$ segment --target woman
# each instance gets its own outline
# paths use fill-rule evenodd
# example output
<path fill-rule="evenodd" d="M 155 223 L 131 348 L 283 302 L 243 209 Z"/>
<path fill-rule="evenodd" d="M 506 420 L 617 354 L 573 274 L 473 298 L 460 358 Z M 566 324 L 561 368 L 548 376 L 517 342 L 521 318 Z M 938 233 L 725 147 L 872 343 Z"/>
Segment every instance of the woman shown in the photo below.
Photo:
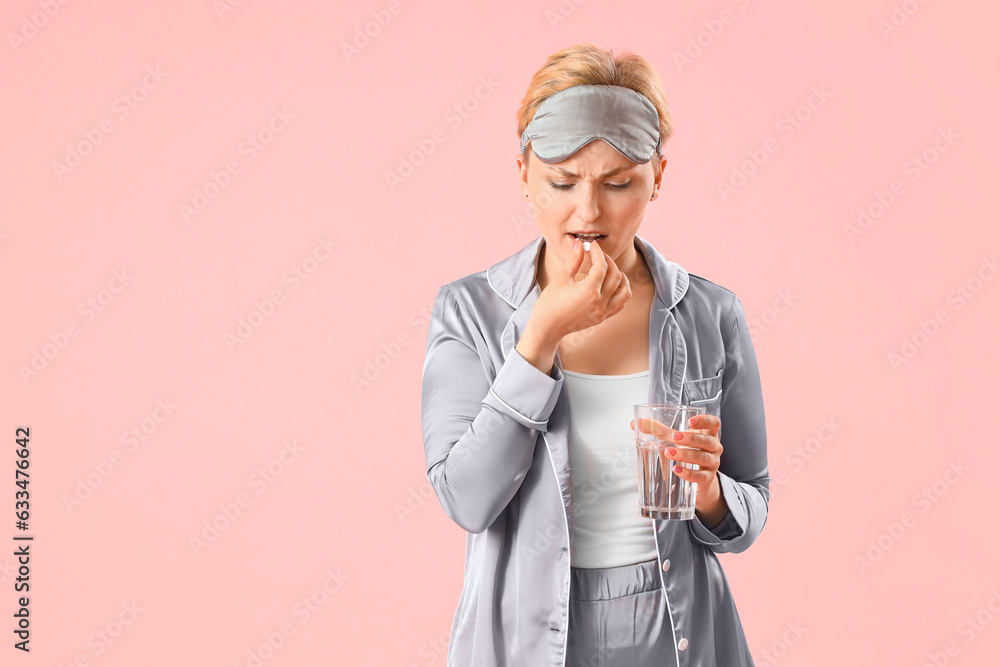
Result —
<path fill-rule="evenodd" d="M 656 199 L 665 163 L 659 150 L 672 131 L 660 79 L 645 59 L 632 54 L 614 56 L 588 43 L 556 52 L 534 76 L 519 113 L 521 186 L 533 206 L 541 236 L 507 259 L 442 287 L 434 303 L 423 370 L 422 418 L 428 477 L 447 515 L 467 532 L 464 584 L 452 629 L 447 664 L 532 667 L 674 665 L 736 667 L 753 665 L 734 600 L 716 553 L 744 551 L 756 540 L 766 522 L 769 494 L 763 402 L 757 365 L 741 302 L 733 293 L 668 261 L 637 233 L 649 201 Z M 702 404 L 707 411 L 676 443 L 694 448 L 667 451 L 673 461 L 699 464 L 699 470 L 680 468 L 679 476 L 698 483 L 696 514 L 691 521 L 647 519 L 639 515 L 631 406 L 636 403 Z M 659 424 L 639 424 L 669 436 L 675 432 Z"/>

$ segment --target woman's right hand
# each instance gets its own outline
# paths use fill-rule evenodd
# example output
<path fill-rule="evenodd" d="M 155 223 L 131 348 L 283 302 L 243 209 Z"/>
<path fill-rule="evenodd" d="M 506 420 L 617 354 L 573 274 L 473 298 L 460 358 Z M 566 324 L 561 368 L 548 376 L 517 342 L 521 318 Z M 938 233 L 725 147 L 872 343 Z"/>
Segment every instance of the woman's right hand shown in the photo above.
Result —
<path fill-rule="evenodd" d="M 583 242 L 578 242 L 570 258 L 552 278 L 535 303 L 526 328 L 535 329 L 534 333 L 548 340 L 551 344 L 558 345 L 564 336 L 597 325 L 620 312 L 631 297 L 631 291 L 628 279 L 618 268 L 612 258 L 600 248 L 595 240 L 590 246 L 591 269 L 580 281 L 576 277 L 587 253 L 583 249 Z"/>

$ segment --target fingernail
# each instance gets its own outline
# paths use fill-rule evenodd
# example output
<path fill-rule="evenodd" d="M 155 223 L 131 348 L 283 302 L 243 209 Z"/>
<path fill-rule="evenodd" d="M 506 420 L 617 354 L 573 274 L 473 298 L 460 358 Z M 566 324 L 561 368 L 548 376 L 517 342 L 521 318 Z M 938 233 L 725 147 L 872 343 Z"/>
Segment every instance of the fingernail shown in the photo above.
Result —
<path fill-rule="evenodd" d="M 683 437 L 683 433 L 679 431 L 677 431 L 672 435 L 672 439 L 676 441 L 680 441 Z"/>
<path fill-rule="evenodd" d="M 579 238 L 575 237 L 574 236 L 573 249 L 576 250 L 579 244 Z"/>

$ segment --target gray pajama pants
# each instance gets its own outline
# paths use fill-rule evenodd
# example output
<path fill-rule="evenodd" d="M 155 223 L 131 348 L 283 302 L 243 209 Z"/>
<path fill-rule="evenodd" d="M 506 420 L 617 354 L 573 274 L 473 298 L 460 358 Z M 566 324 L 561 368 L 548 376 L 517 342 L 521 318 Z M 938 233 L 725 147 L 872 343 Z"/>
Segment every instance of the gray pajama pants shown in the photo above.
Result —
<path fill-rule="evenodd" d="M 571 568 L 571 580 L 567 646 L 567 667 L 646 667 L 674 665 L 675 649 L 671 634 L 671 625 L 659 575 L 657 559 L 645 562 L 612 568 L 594 569 Z"/>

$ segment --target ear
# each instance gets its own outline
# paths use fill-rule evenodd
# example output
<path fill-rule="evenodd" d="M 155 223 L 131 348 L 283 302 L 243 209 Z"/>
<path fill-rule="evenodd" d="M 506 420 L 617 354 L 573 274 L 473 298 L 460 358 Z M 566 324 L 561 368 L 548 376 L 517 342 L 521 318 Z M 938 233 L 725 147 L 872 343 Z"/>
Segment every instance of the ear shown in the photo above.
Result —
<path fill-rule="evenodd" d="M 527 166 L 524 162 L 524 156 L 518 153 L 516 159 L 520 182 L 523 190 L 528 190 L 528 181 Z"/>
<path fill-rule="evenodd" d="M 661 180 L 668 160 L 664 157 L 660 162 L 660 172 L 659 176 L 654 177 L 654 187 L 659 188 L 661 184 Z"/>

